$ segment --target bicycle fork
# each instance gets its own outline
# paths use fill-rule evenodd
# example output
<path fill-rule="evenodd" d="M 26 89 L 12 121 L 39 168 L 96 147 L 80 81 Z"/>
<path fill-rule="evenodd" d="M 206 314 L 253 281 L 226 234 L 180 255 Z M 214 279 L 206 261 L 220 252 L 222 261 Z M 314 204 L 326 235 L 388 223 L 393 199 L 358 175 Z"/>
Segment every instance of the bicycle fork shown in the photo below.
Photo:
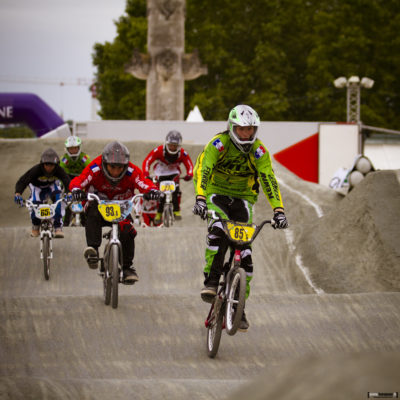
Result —
<path fill-rule="evenodd" d="M 49 254 L 45 256 L 49 259 L 52 259 L 53 257 L 52 239 L 52 235 L 50 231 L 41 231 L 40 234 L 40 258 L 42 259 L 44 258 L 43 249 L 43 241 L 45 236 L 48 237 L 48 243 L 49 249 L 48 247 L 49 253 Z"/>

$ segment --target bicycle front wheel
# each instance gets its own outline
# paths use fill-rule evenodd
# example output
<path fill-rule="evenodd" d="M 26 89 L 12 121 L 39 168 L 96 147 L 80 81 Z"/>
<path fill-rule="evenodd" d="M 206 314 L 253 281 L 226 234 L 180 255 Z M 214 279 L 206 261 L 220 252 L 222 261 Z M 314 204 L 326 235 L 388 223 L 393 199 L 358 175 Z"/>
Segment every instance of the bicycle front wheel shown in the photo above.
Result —
<path fill-rule="evenodd" d="M 222 301 L 218 296 L 212 306 L 212 311 L 211 309 L 210 315 L 207 321 L 207 353 L 210 358 L 214 358 L 218 352 L 221 336 L 222 331 L 223 317 L 224 313 L 222 307 Z"/>
<path fill-rule="evenodd" d="M 104 295 L 105 305 L 109 305 L 111 301 L 111 286 L 112 282 L 111 279 L 112 270 L 110 268 L 110 258 L 109 256 L 110 254 L 108 250 L 108 245 L 106 245 L 106 247 L 104 251 L 104 257 L 102 262 L 104 262 L 104 268 L 103 283 Z"/>
<path fill-rule="evenodd" d="M 227 303 L 226 307 L 225 318 L 226 330 L 229 335 L 234 335 L 237 331 L 239 327 L 242 317 L 245 304 L 246 288 L 246 276 L 245 271 L 241 268 L 237 268 L 232 272 L 229 284 L 227 296 Z"/>
<path fill-rule="evenodd" d="M 163 218 L 163 222 L 165 227 L 169 227 L 173 225 L 173 213 L 172 204 L 166 204 L 164 208 Z"/>
<path fill-rule="evenodd" d="M 118 293 L 119 277 L 120 273 L 119 268 L 119 248 L 116 244 L 112 245 L 110 252 L 109 265 L 109 266 L 111 270 L 111 280 L 112 302 L 112 306 L 114 309 L 118 307 Z"/>
<path fill-rule="evenodd" d="M 48 235 L 44 235 L 42 241 L 42 254 L 43 260 L 44 276 L 46 280 L 49 280 L 50 276 L 50 239 Z"/>

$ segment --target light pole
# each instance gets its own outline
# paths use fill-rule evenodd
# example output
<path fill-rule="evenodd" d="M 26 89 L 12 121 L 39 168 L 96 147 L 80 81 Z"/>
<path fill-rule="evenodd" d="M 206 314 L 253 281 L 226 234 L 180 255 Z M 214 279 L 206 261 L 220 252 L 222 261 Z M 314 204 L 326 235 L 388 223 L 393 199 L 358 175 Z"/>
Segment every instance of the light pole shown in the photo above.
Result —
<path fill-rule="evenodd" d="M 367 77 L 363 77 L 360 82 L 360 78 L 358 76 L 352 76 L 348 79 L 344 77 L 336 78 L 333 83 L 336 88 L 342 88 L 347 87 L 347 122 L 351 122 L 360 123 L 360 88 L 362 87 L 368 89 L 372 88 L 374 84 L 374 80 Z"/>

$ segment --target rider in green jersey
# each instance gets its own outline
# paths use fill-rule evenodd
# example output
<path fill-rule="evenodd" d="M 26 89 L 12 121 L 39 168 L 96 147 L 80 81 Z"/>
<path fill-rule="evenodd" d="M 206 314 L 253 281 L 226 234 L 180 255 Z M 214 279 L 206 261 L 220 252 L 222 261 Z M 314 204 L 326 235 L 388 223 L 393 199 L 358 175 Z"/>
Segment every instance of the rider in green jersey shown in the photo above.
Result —
<path fill-rule="evenodd" d="M 80 175 L 84 168 L 89 165 L 91 161 L 89 156 L 85 153 L 81 151 L 82 140 L 73 134 L 66 139 L 65 144 L 65 148 L 66 152 L 61 159 L 60 165 L 65 171 L 69 175 L 70 179 Z M 65 210 L 64 222 L 64 226 L 68 226 L 70 222 L 71 218 L 71 210 L 69 206 Z M 82 213 L 82 224 L 84 225 L 85 221 L 85 217 Z"/>
<path fill-rule="evenodd" d="M 247 223 L 252 223 L 253 215 L 253 207 L 256 202 L 261 187 L 274 211 L 274 228 L 285 229 L 288 225 L 278 183 L 273 172 L 271 158 L 265 146 L 257 137 L 257 132 L 260 122 L 258 114 L 250 107 L 246 105 L 238 105 L 230 111 L 228 122 L 228 130 L 218 134 L 206 145 L 202 153 L 198 156 L 194 171 L 194 181 L 196 200 L 193 212 L 206 220 L 208 209 L 217 211 L 224 218 Z M 205 255 L 206 264 L 204 269 L 205 285 L 201 292 L 202 299 L 207 302 L 211 302 L 216 294 L 228 244 L 220 222 L 211 221 L 208 227 L 207 244 Z M 251 246 L 246 246 L 241 252 L 243 266 L 246 272 L 247 284 L 246 298 L 250 292 L 250 283 L 253 273 L 253 265 L 251 255 Z M 249 325 L 244 312 L 239 330 L 244 331 L 248 330 Z"/>

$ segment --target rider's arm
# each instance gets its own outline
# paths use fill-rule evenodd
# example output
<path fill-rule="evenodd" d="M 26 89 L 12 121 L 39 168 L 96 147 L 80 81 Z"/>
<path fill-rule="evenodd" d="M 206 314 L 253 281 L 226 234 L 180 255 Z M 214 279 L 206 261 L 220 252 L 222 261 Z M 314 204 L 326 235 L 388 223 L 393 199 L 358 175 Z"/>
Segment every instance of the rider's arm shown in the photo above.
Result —
<path fill-rule="evenodd" d="M 59 165 L 56 165 L 55 171 L 54 174 L 56 177 L 62 181 L 64 188 L 68 188 L 71 180 L 69 176 L 65 170 Z"/>
<path fill-rule="evenodd" d="M 134 164 L 130 163 L 129 167 L 131 168 L 131 179 L 133 180 L 134 188 L 138 189 L 141 193 L 146 193 L 150 191 L 151 190 L 158 190 L 157 186 L 155 185 L 151 179 L 146 178 L 146 176 L 139 167 L 135 166 Z"/>
<path fill-rule="evenodd" d="M 252 151 L 251 156 L 252 158 L 257 170 L 260 183 L 267 198 L 273 210 L 278 211 L 284 211 L 284 208 L 280 191 L 279 185 L 275 176 L 274 172 L 272 168 L 272 163 L 270 155 L 268 151 L 261 141 L 257 140 L 254 147 L 256 149 L 254 153 Z"/>
<path fill-rule="evenodd" d="M 186 174 L 189 176 L 193 177 L 193 163 L 188 153 L 183 149 L 181 149 L 181 163 L 182 161 L 186 169 Z"/>
<path fill-rule="evenodd" d="M 96 175 L 102 173 L 100 168 L 101 162 L 101 156 L 96 157 L 88 166 L 86 166 L 80 175 L 72 179 L 70 183 L 69 188 L 71 191 L 75 188 L 81 189 L 85 189 L 93 180 Z"/>
<path fill-rule="evenodd" d="M 224 152 L 224 146 L 222 142 L 220 135 L 216 135 L 205 147 L 202 153 L 198 156 L 194 170 L 194 184 L 196 197 L 200 196 L 205 199 L 207 195 L 207 186 L 213 170 L 219 158 Z"/>
<path fill-rule="evenodd" d="M 15 193 L 17 193 L 22 194 L 25 189 L 30 183 L 34 183 L 35 180 L 41 175 L 42 175 L 42 171 L 39 163 L 30 169 L 18 179 L 18 180 L 15 187 Z"/>
<path fill-rule="evenodd" d="M 160 149 L 161 151 L 161 156 L 162 154 L 162 150 L 163 146 L 162 145 L 153 149 L 147 156 L 144 160 L 142 165 L 142 169 L 143 173 L 145 176 L 149 176 L 150 168 L 153 163 L 158 159 L 160 158 Z"/>

